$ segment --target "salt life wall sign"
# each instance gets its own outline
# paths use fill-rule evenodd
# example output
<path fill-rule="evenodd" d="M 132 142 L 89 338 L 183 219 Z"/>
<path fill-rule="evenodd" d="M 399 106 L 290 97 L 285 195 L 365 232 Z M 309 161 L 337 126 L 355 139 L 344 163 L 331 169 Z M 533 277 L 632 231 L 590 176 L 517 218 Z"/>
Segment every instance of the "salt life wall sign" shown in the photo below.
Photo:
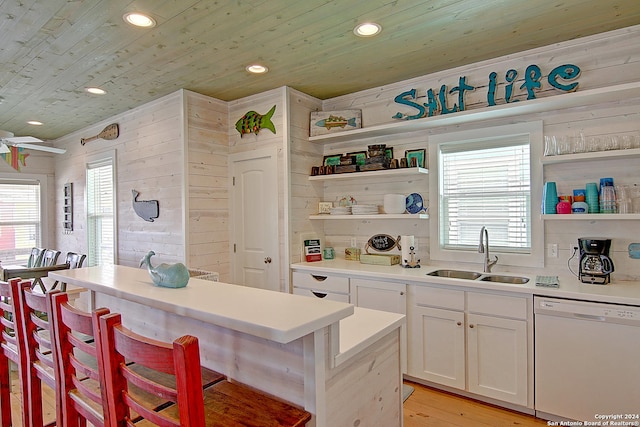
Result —
<path fill-rule="evenodd" d="M 565 92 L 571 92 L 577 90 L 579 84 L 576 79 L 580 76 L 580 68 L 572 64 L 565 64 L 556 67 L 549 72 L 545 79 L 539 66 L 535 65 L 529 65 L 521 77 L 518 70 L 511 69 L 500 75 L 496 72 L 491 72 L 482 87 L 486 87 L 486 107 L 494 106 L 500 103 L 509 103 L 520 102 L 515 97 L 526 93 L 526 100 L 536 99 L 536 92 L 542 89 L 544 80 L 552 88 Z M 410 113 L 398 112 L 392 117 L 396 119 L 410 120 L 464 111 L 466 110 L 465 98 L 466 94 L 476 90 L 476 86 L 472 85 L 465 76 L 461 76 L 455 86 L 443 85 L 437 90 L 429 87 L 423 95 L 413 88 L 396 96 L 393 100 L 398 104 L 412 108 Z M 423 103 L 417 102 L 418 98 L 426 97 L 427 101 Z M 504 92 L 497 89 L 502 85 L 504 85 Z"/>

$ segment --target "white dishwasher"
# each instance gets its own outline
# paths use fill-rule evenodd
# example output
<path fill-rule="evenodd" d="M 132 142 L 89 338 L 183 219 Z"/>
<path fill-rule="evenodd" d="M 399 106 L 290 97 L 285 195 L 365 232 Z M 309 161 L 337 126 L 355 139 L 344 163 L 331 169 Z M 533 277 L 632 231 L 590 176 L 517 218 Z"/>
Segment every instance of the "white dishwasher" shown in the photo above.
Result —
<path fill-rule="evenodd" d="M 640 307 L 636 306 L 589 302 L 536 296 L 534 300 L 535 330 L 535 405 L 537 417 L 556 421 L 566 419 L 583 422 L 602 422 L 615 420 L 630 422 L 622 425 L 640 425 L 640 344 Z"/>

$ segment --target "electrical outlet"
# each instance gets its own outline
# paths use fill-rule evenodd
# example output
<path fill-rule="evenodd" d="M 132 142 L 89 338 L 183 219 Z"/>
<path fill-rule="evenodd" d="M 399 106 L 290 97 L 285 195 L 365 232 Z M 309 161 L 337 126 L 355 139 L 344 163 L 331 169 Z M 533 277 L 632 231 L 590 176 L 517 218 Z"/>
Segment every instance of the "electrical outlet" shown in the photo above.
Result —
<path fill-rule="evenodd" d="M 354 248 L 357 247 L 357 238 L 355 237 L 351 237 L 350 242 L 350 247 Z"/>
<path fill-rule="evenodd" d="M 547 256 L 550 258 L 558 258 L 558 244 L 548 244 L 547 247 Z"/>

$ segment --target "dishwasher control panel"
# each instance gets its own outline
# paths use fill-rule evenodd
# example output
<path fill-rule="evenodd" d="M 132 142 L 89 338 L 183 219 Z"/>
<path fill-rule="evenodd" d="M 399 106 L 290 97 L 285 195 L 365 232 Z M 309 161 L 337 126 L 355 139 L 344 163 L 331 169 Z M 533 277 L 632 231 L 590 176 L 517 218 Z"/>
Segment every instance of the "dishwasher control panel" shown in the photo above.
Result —
<path fill-rule="evenodd" d="M 636 306 L 614 304 L 565 299 L 542 297 L 534 297 L 534 312 L 537 314 L 544 314 L 563 317 L 570 317 L 583 320 L 630 324 L 640 324 L 640 307 Z"/>

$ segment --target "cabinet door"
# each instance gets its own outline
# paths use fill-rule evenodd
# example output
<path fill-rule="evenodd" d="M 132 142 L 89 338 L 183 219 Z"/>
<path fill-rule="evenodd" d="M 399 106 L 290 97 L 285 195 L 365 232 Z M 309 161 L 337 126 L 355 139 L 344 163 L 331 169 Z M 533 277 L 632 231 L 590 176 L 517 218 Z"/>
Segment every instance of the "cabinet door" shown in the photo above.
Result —
<path fill-rule="evenodd" d="M 371 280 L 355 279 L 351 279 L 351 296 L 352 302 L 355 306 L 402 314 L 406 314 L 406 285 L 402 284 Z"/>
<path fill-rule="evenodd" d="M 481 395 L 525 406 L 527 405 L 527 332 L 526 321 L 499 318 L 473 314 L 467 314 L 468 364 L 468 391 Z"/>
<path fill-rule="evenodd" d="M 409 356 L 408 373 L 414 377 L 461 389 L 465 389 L 465 347 L 464 312 L 440 309 L 415 305 L 411 307 L 411 316 L 409 320 Z"/>

